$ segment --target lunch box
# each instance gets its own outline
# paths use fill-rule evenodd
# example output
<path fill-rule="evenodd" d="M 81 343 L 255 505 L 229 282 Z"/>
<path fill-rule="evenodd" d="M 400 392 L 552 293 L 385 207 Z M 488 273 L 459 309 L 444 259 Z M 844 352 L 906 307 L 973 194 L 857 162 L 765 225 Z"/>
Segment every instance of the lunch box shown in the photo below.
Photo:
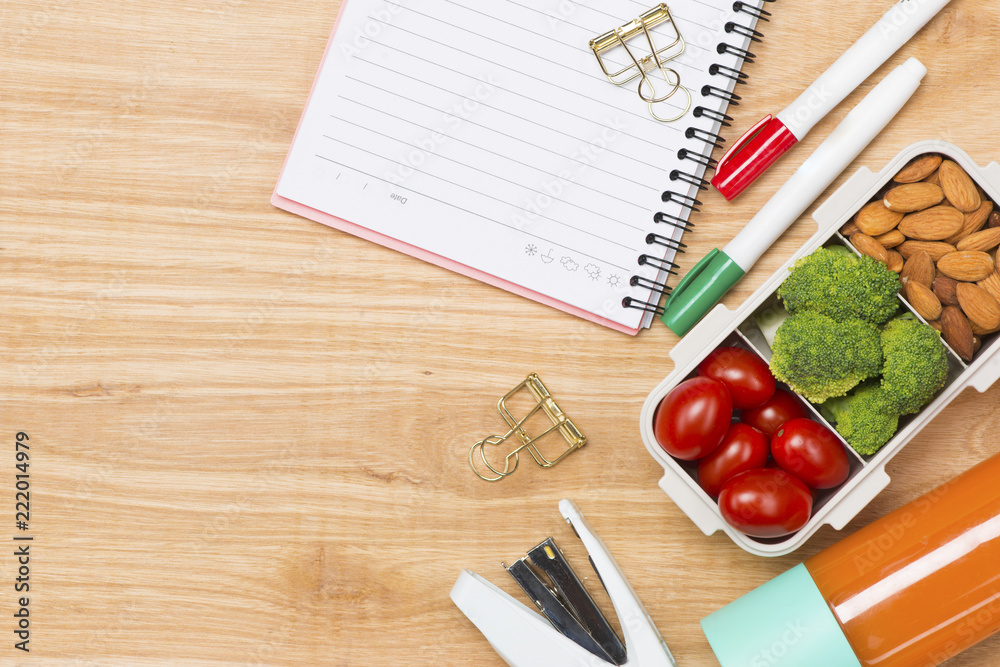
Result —
<path fill-rule="evenodd" d="M 949 374 L 945 385 L 918 414 L 901 417 L 896 435 L 873 456 L 860 456 L 844 442 L 851 464 L 848 480 L 834 489 L 815 491 L 813 513 L 807 524 L 794 534 L 778 538 L 754 538 L 734 529 L 722 518 L 716 502 L 697 484 L 696 463 L 675 459 L 660 447 L 654 435 L 654 417 L 661 400 L 679 383 L 696 375 L 697 366 L 710 352 L 723 345 L 748 348 L 770 362 L 771 352 L 754 318 L 779 301 L 775 293 L 795 262 L 823 246 L 841 245 L 857 252 L 839 231 L 858 210 L 874 198 L 911 159 L 927 153 L 937 153 L 961 166 L 991 201 L 1000 204 L 1000 165 L 994 162 L 982 169 L 958 147 L 941 141 L 924 141 L 909 145 L 876 174 L 863 166 L 812 214 L 819 227 L 811 239 L 734 312 L 723 305 L 716 306 L 669 353 L 676 367 L 648 396 L 641 411 L 640 430 L 646 449 L 665 471 L 658 485 L 706 536 L 722 530 L 742 549 L 761 556 L 780 556 L 793 552 L 807 541 L 823 524 L 841 530 L 891 481 L 884 467 L 918 432 L 968 386 L 985 393 L 1000 376 L 1000 359 L 997 355 L 999 333 L 984 336 L 981 349 L 967 365 L 948 347 Z M 835 430 L 820 414 L 818 408 L 799 396 L 812 418 Z M 901 293 L 899 298 L 904 307 L 913 312 Z"/>

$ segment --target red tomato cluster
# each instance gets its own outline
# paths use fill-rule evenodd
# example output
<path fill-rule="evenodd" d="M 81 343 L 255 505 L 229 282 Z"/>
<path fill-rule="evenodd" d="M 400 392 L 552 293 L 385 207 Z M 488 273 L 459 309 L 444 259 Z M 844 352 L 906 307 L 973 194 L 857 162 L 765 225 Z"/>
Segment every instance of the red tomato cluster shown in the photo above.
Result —
<path fill-rule="evenodd" d="M 777 387 L 766 363 L 750 350 L 724 346 L 710 353 L 698 367 L 698 376 L 677 384 L 660 403 L 654 418 L 654 432 L 659 445 L 672 456 L 683 461 L 698 461 L 698 481 L 707 494 L 718 499 L 721 515 L 731 526 L 754 537 L 779 537 L 798 531 L 809 521 L 813 505 L 812 489 L 832 488 L 844 482 L 849 474 L 849 460 L 840 439 L 825 426 L 809 418 L 806 408 L 794 395 Z M 733 421 L 734 409 L 740 411 L 739 421 Z"/>

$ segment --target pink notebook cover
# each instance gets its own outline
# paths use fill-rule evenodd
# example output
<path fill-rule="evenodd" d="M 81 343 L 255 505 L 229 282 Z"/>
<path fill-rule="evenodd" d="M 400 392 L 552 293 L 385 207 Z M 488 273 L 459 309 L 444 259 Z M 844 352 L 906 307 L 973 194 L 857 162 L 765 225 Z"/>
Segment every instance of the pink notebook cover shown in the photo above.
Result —
<path fill-rule="evenodd" d="M 487 273 L 380 233 L 281 196 L 275 190 L 270 201 L 276 207 L 420 259 L 525 297 L 615 330 L 635 336 L 640 329 L 628 327 Z M 310 103 L 322 70 L 331 50 L 332 43 L 348 0 L 344 0 L 332 31 L 306 105 Z"/>

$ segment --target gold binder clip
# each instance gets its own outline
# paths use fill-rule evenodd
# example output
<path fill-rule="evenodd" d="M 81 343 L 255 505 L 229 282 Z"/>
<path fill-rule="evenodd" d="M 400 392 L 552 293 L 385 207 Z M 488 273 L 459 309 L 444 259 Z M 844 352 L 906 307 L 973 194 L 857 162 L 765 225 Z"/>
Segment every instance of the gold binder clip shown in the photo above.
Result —
<path fill-rule="evenodd" d="M 487 481 L 497 481 L 512 474 L 518 468 L 520 451 L 526 450 L 538 465 L 544 468 L 554 466 L 571 453 L 586 444 L 586 437 L 560 408 L 537 375 L 532 373 L 516 387 L 499 399 L 497 409 L 510 428 L 503 436 L 492 435 L 475 443 L 469 451 L 469 463 L 476 475 Z M 544 456 L 537 446 L 538 440 L 555 431 L 559 431 L 568 444 L 567 448 L 551 461 Z M 485 445 L 500 445 L 514 436 L 521 444 L 505 456 L 503 470 L 494 467 L 486 458 Z M 535 401 L 534 406 L 520 419 L 515 418 L 505 403 L 523 389 L 527 389 Z M 535 436 L 531 436 L 523 426 L 540 410 L 552 421 L 552 426 Z M 475 457 L 477 449 L 483 464 L 496 476 L 488 476 L 477 469 Z"/>
<path fill-rule="evenodd" d="M 683 117 L 690 108 L 692 100 L 690 92 L 681 85 L 680 76 L 674 69 L 667 67 L 666 63 L 682 54 L 686 46 L 666 4 L 661 3 L 627 24 L 610 31 L 590 41 L 590 46 L 596 57 L 603 72 L 612 84 L 621 86 L 641 77 L 638 88 L 639 97 L 648 104 L 650 113 L 657 121 L 670 122 Z M 653 106 L 671 98 L 677 91 L 683 91 L 687 99 L 682 111 L 671 118 L 660 117 Z M 609 71 L 607 53 L 618 47 L 622 47 L 632 62 L 613 72 Z M 664 24 L 673 31 L 673 36 L 668 38 L 669 43 L 659 48 L 654 43 L 653 29 Z M 648 74 L 660 71 L 669 88 L 667 94 L 657 94 L 654 81 Z M 640 35 L 644 36 L 648 50 L 636 55 L 636 47 L 630 47 L 629 42 Z"/>

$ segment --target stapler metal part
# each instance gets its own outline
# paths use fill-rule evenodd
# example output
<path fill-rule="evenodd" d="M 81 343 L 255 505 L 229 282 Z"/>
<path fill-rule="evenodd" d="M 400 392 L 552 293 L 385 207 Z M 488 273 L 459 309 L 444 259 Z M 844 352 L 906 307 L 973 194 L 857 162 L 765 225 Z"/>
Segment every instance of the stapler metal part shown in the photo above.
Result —
<path fill-rule="evenodd" d="M 529 551 L 527 555 L 506 568 L 509 573 L 556 629 L 595 655 L 615 665 L 623 665 L 626 659 L 626 648 L 552 539 L 548 539 Z"/>
<path fill-rule="evenodd" d="M 480 630 L 502 658 L 513 667 L 551 667 L 555 666 L 598 667 L 613 664 L 635 667 L 677 667 L 674 658 L 635 592 L 603 542 L 595 533 L 574 502 L 565 498 L 559 502 L 559 510 L 588 550 L 591 563 L 611 599 L 624 636 L 624 656 L 607 635 L 615 636 L 613 631 L 551 539 L 544 541 L 507 570 L 526 591 L 545 616 L 541 616 L 480 576 L 468 570 L 462 571 L 450 594 L 453 601 Z M 548 584 L 540 577 L 538 571 L 546 575 Z M 601 620 L 593 619 L 594 609 Z M 570 632 L 564 632 L 560 626 L 568 627 Z"/>

